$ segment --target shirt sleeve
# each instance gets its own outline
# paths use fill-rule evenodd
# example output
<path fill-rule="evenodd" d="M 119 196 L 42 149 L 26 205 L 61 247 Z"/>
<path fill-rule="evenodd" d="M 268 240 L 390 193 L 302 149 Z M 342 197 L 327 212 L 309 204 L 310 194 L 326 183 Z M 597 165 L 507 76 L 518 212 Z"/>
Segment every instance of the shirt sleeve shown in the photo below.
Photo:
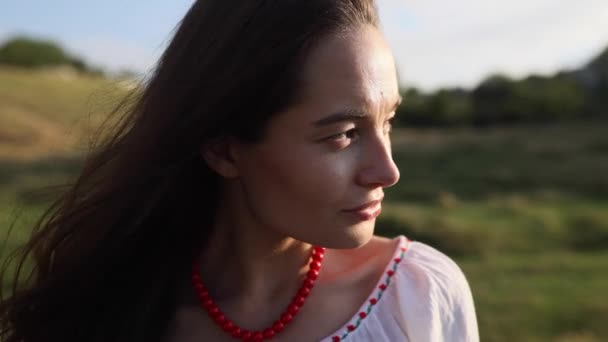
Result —
<path fill-rule="evenodd" d="M 396 273 L 397 279 L 397 316 L 402 317 L 403 328 L 409 340 L 415 342 L 419 341 L 478 342 L 479 338 L 478 328 L 473 299 L 469 285 L 462 271 L 457 264 L 444 254 L 425 244 L 418 242 L 411 242 L 407 254 Z"/>

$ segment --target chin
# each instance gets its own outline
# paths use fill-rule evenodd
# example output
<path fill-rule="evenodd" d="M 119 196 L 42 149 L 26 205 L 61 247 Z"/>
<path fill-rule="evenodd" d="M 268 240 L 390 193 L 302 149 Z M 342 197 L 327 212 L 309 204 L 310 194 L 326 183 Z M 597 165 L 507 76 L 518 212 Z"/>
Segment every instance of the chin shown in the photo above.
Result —
<path fill-rule="evenodd" d="M 320 244 L 324 247 L 334 249 L 353 249 L 361 247 L 368 243 L 373 238 L 374 232 L 375 220 L 360 223 L 344 227 L 344 228 L 334 234 L 325 236 Z"/>

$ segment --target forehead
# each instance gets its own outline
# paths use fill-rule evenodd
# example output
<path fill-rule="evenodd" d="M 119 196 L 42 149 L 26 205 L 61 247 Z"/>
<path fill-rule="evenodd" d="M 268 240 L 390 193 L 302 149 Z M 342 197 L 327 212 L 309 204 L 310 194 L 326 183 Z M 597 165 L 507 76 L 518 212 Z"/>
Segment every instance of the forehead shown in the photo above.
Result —
<path fill-rule="evenodd" d="M 392 106 L 399 96 L 399 91 L 394 60 L 391 52 L 381 32 L 372 26 L 367 26 L 350 33 L 338 36 L 334 35 L 320 41 L 318 45 L 312 50 L 304 65 L 302 72 L 302 86 L 299 99 L 302 104 L 308 104 L 328 110 L 340 110 L 346 107 L 354 107 L 374 112 L 381 112 Z"/>

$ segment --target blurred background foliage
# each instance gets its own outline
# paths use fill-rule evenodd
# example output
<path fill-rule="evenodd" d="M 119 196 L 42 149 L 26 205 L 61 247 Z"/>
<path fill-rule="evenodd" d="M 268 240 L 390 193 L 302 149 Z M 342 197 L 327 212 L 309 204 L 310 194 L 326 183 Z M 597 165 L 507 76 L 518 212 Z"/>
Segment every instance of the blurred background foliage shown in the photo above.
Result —
<path fill-rule="evenodd" d="M 579 69 L 561 71 L 552 76 L 531 75 L 522 79 L 512 79 L 505 75 L 498 74 L 489 76 L 473 89 L 442 89 L 436 92 L 427 94 L 413 88 L 404 90 L 406 101 L 400 109 L 398 118 L 403 125 L 429 127 L 479 126 L 532 123 L 549 123 L 600 118 L 606 118 L 608 105 L 608 47 L 604 52 Z"/>
<path fill-rule="evenodd" d="M 34 68 L 60 66 L 69 66 L 80 72 L 99 74 L 104 73 L 99 69 L 93 69 L 86 64 L 83 59 L 67 54 L 62 47 L 51 41 L 40 40 L 27 37 L 17 37 L 7 41 L 0 49 L 0 64 L 10 65 L 28 68 Z"/>
<path fill-rule="evenodd" d="M 378 233 L 388 236 L 404 234 L 415 240 L 426 242 L 455 258 L 469 279 L 476 303 L 482 341 L 608 341 L 608 222 L 608 53 L 608 49 L 577 69 L 561 71 L 551 76 L 532 75 L 515 80 L 505 75 L 491 75 L 472 89 L 442 89 L 428 94 L 411 87 L 403 89 L 404 102 L 398 109 L 396 127 L 393 134 L 394 157 L 402 174 L 400 183 L 388 190 L 385 210 L 377 223 Z M 56 43 L 17 36 L 0 47 L 0 233 L 4 239 L 0 251 L 2 259 L 27 238 L 33 223 L 67 182 L 79 171 L 88 140 L 104 118 L 124 96 L 141 82 L 133 74 L 109 75 L 64 52 Z"/>

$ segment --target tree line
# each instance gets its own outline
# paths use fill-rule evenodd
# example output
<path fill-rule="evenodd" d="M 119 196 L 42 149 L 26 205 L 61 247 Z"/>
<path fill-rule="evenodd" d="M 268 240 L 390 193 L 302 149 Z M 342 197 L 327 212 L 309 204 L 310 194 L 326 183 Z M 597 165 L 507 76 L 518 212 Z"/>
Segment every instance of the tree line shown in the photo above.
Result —
<path fill-rule="evenodd" d="M 608 49 L 579 69 L 559 72 L 551 76 L 532 75 L 522 79 L 513 79 L 505 75 L 491 75 L 473 89 L 455 88 L 441 89 L 431 93 L 425 93 L 415 88 L 402 89 L 404 101 L 398 109 L 397 126 L 457 126 L 468 125 L 483 126 L 499 124 L 508 124 L 576 120 L 600 117 L 608 118 Z M 67 65 L 81 72 L 103 74 L 102 70 L 88 65 L 80 58 L 68 54 L 60 46 L 53 42 L 22 37 L 18 37 L 8 41 L 0 47 L 0 63 L 30 68 Z"/>
<path fill-rule="evenodd" d="M 29 68 L 53 67 L 58 66 L 69 66 L 80 72 L 99 74 L 103 74 L 102 70 L 88 65 L 82 58 L 69 54 L 60 46 L 52 41 L 28 38 L 29 37 L 16 37 L 9 40 L 0 46 L 0 64 Z"/>
<path fill-rule="evenodd" d="M 415 88 L 404 89 L 404 102 L 398 109 L 398 125 L 407 126 L 461 126 L 466 125 L 483 126 L 499 124 L 535 123 L 596 118 L 608 118 L 608 49 L 579 69 L 559 72 L 551 76 L 532 75 L 521 79 L 515 79 L 499 74 L 488 77 L 472 89 L 454 88 L 443 89 L 430 93 L 425 93 Z"/>

